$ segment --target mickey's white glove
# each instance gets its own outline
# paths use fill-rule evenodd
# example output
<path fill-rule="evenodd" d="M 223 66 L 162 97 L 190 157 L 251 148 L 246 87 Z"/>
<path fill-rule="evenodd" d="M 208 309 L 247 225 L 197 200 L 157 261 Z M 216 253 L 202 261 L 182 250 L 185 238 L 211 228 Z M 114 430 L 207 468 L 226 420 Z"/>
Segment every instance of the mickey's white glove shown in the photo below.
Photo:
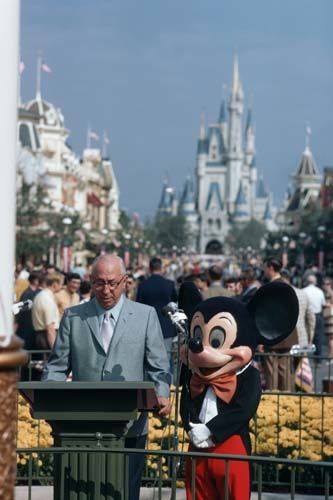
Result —
<path fill-rule="evenodd" d="M 191 428 L 189 435 L 191 441 L 196 447 L 200 448 L 204 448 L 208 447 L 213 446 L 213 442 L 211 438 L 212 434 L 208 427 L 204 424 L 201 423 L 197 424 L 190 422 L 189 424 Z"/>
<path fill-rule="evenodd" d="M 214 446 L 216 446 L 215 445 L 211 438 L 207 438 L 209 439 L 203 441 L 195 447 L 202 449 L 206 448 L 210 448 Z"/>

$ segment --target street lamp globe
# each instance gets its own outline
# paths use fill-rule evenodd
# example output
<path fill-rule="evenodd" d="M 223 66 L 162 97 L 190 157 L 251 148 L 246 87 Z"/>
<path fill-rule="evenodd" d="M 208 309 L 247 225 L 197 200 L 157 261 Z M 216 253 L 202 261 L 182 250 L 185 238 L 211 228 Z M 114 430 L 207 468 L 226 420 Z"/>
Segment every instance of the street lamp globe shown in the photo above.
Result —
<path fill-rule="evenodd" d="M 66 226 L 68 226 L 72 224 L 72 219 L 69 217 L 65 217 L 62 219 L 62 223 Z"/>

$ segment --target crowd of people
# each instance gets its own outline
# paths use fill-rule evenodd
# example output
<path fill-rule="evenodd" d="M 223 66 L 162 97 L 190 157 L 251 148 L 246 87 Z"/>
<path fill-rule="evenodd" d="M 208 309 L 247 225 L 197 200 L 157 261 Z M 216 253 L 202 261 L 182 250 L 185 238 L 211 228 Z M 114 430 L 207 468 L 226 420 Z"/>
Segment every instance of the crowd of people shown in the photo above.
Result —
<path fill-rule="evenodd" d="M 296 329 L 286 340 L 270 349 L 265 348 L 265 353 L 260 359 L 264 386 L 268 389 L 293 390 L 294 384 L 295 361 L 288 356 L 292 346 L 298 345 L 305 348 L 314 344 L 318 363 L 322 362 L 321 357 L 327 354 L 326 364 L 333 364 L 333 280 L 318 271 L 315 267 L 305 270 L 302 275 L 295 269 L 282 268 L 282 262 L 275 258 L 263 261 L 253 259 L 245 262 L 228 265 L 218 260 L 209 263 L 205 260 L 184 258 L 164 259 L 152 257 L 148 265 L 126 268 L 125 294 L 128 299 L 154 307 L 158 316 L 172 372 L 172 357 L 174 329 L 171 323 L 162 313 L 162 308 L 170 301 L 177 302 L 177 291 L 183 281 L 192 281 L 205 299 L 216 296 L 237 297 L 247 305 L 260 286 L 268 282 L 279 280 L 289 283 L 294 289 L 298 297 L 300 311 Z M 48 350 L 53 347 L 60 322 L 65 310 L 72 306 L 89 301 L 92 297 L 91 268 L 86 268 L 80 263 L 73 268 L 71 273 L 66 275 L 48 263 L 36 270 L 30 263 L 25 267 L 18 265 L 16 269 L 15 296 L 16 301 L 32 300 L 32 309 L 20 312 L 15 318 L 16 332 L 24 341 L 27 350 L 39 349 Z M 257 348 L 258 353 L 262 353 L 264 349 L 260 344 Z"/>
<path fill-rule="evenodd" d="M 196 260 L 189 261 L 176 259 L 165 261 L 158 257 L 151 257 L 149 265 L 127 268 L 120 257 L 105 254 L 98 257 L 88 270 L 79 264 L 67 275 L 49 264 L 40 269 L 17 266 L 15 287 L 16 301 L 31 301 L 32 307 L 21 311 L 15 317 L 16 334 L 24 340 L 26 349 L 51 351 L 40 378 L 47 381 L 141 381 L 148 380 L 153 382 L 157 396 L 155 410 L 159 416 L 166 417 L 171 412 L 170 383 L 175 381 L 175 348 L 177 338 L 175 328 L 162 311 L 169 302 L 177 302 L 179 289 L 184 282 L 192 282 L 190 286 L 203 300 L 218 297 L 232 297 L 248 305 L 263 284 L 278 281 L 288 283 L 295 291 L 300 306 L 296 328 L 287 338 L 272 347 L 256 345 L 256 361 L 245 365 L 260 368 L 262 375 L 261 379 L 267 390 L 294 390 L 295 362 L 289 351 L 296 345 L 306 349 L 314 343 L 317 363 L 322 363 L 322 355 L 328 352 L 328 364 L 333 364 L 333 294 L 332 279 L 318 272 L 317 268 L 307 269 L 303 276 L 303 284 L 293 270 L 284 268 L 277 258 L 258 263 L 253 261 L 231 266 L 219 261 L 211 262 Z M 126 448 L 145 449 L 147 437 L 147 415 L 144 411 L 127 427 Z M 144 460 L 144 454 L 132 454 L 129 458 L 129 488 L 131 500 L 138 500 Z M 191 433 L 195 436 L 205 424 L 200 424 Z"/>

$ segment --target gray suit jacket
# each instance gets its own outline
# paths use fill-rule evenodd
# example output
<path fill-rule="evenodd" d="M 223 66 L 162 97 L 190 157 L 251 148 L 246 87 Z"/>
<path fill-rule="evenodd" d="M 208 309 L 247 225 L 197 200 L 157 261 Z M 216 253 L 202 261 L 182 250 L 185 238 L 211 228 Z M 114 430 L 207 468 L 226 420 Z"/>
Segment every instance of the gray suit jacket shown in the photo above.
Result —
<path fill-rule="evenodd" d="M 42 380 L 51 381 L 64 381 L 72 370 L 72 381 L 153 381 L 158 396 L 168 397 L 170 380 L 168 359 L 157 314 L 152 307 L 136 303 L 124 298 L 124 302 L 117 322 L 107 354 L 104 350 L 102 342 L 95 299 L 85 303 L 66 309 L 60 325 L 55 344 L 43 374 Z"/>

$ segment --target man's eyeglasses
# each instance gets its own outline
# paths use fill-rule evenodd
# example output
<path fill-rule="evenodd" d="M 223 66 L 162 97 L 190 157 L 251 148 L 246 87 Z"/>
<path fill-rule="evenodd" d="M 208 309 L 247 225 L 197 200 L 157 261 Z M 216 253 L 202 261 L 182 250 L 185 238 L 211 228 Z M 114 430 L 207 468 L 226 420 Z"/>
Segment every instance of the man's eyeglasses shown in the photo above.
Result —
<path fill-rule="evenodd" d="M 110 280 L 105 280 L 107 281 L 101 280 L 97 280 L 93 282 L 94 285 L 97 290 L 99 290 L 103 289 L 106 285 L 109 289 L 114 290 L 120 285 L 120 284 L 127 275 L 125 273 L 118 282 Z"/>

